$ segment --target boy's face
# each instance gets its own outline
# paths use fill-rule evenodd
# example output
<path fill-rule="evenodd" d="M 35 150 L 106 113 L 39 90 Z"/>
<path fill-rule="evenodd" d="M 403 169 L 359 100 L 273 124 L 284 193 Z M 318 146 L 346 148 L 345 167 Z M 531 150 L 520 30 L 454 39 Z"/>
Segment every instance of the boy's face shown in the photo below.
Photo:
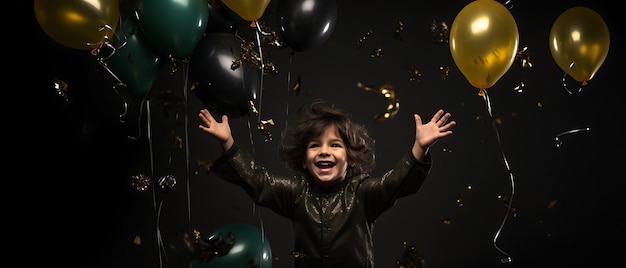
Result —
<path fill-rule="evenodd" d="M 336 127 L 332 125 L 325 130 L 320 136 L 309 141 L 306 152 L 306 158 L 303 167 L 309 171 L 313 175 L 316 184 L 322 187 L 328 187 L 345 179 L 348 163 L 346 146 L 343 140 L 342 140 Z"/>

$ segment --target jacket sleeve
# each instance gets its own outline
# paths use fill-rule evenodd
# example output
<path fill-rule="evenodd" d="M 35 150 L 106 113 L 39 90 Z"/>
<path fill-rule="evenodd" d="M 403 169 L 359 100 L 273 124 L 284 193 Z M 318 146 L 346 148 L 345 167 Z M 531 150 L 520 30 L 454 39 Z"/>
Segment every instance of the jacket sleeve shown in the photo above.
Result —
<path fill-rule="evenodd" d="M 276 176 L 269 173 L 265 167 L 256 164 L 252 156 L 247 151 L 243 150 L 235 143 L 229 150 L 225 152 L 215 161 L 211 167 L 211 171 L 221 178 L 239 186 L 251 197 L 254 202 L 262 206 L 267 207 L 282 215 L 289 217 L 298 194 L 299 189 L 302 187 L 302 180 L 297 180 L 293 178 Z"/>
<path fill-rule="evenodd" d="M 368 213 L 372 220 L 376 218 L 386 210 L 393 206 L 398 199 L 418 192 L 426 178 L 430 170 L 432 164 L 430 154 L 427 154 L 424 161 L 417 160 L 411 153 L 407 153 L 398 161 L 392 169 L 388 171 L 380 178 L 370 178 L 363 180 L 359 187 L 358 191 L 360 195 L 364 195 L 363 200 L 368 203 L 365 207 L 372 208 Z"/>

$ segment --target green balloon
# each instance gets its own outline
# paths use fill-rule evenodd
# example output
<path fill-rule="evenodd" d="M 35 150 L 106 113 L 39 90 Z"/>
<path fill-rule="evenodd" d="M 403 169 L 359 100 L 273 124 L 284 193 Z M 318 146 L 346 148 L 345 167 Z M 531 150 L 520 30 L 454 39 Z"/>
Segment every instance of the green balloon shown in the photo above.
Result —
<path fill-rule="evenodd" d="M 145 37 L 138 27 L 136 20 L 131 17 L 122 16 L 122 21 L 120 26 L 116 31 L 116 39 L 112 40 L 111 44 L 116 48 L 113 53 L 106 61 L 108 67 L 128 88 L 132 93 L 138 96 L 144 96 L 148 94 L 158 76 L 162 63 L 160 56 L 160 51 L 150 42 Z"/>
<path fill-rule="evenodd" d="M 272 262 L 272 254 L 269 241 L 265 235 L 256 227 L 248 224 L 238 223 L 223 226 L 209 235 L 209 240 L 216 240 L 220 239 L 225 243 L 232 243 L 232 246 L 226 255 L 211 258 L 208 262 L 204 262 L 197 260 L 191 260 L 191 268 L 247 268 L 251 267 L 264 268 L 271 268 Z"/>
<path fill-rule="evenodd" d="M 206 30 L 209 13 L 209 8 L 206 0 L 189 0 L 185 1 L 173 0 L 137 0 L 137 7 L 139 22 L 141 28 L 150 41 L 163 51 L 176 59 L 184 60 L 190 55 L 197 44 L 203 36 L 205 30 Z"/>

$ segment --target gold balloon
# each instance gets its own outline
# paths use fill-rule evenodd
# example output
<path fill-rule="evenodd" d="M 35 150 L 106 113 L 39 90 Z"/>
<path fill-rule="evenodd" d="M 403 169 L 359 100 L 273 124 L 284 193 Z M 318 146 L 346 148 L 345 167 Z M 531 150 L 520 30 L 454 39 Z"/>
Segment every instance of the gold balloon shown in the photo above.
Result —
<path fill-rule="evenodd" d="M 222 0 L 222 2 L 229 8 L 236 13 L 243 19 L 249 21 L 255 21 L 259 19 L 263 14 L 270 1 L 271 0 Z"/>
<path fill-rule="evenodd" d="M 608 53 L 610 42 L 609 30 L 601 16 L 592 9 L 585 7 L 573 7 L 562 13 L 555 21 L 551 29 L 549 40 L 550 50 L 553 58 L 559 67 L 577 81 L 582 82 L 583 87 L 592 78 L 603 63 Z"/>
<path fill-rule="evenodd" d="M 38 22 L 44 32 L 55 41 L 67 47 L 83 50 L 89 50 L 100 46 L 104 43 L 106 38 L 110 37 L 114 34 L 119 21 L 120 14 L 118 0 L 34 0 L 34 11 Z"/>
<path fill-rule="evenodd" d="M 449 43 L 452 56 L 456 65 L 473 87 L 480 89 L 479 95 L 483 95 L 485 89 L 492 87 L 508 70 L 514 61 L 518 47 L 519 37 L 518 27 L 511 13 L 500 3 L 494 0 L 475 0 L 464 7 L 456 16 L 451 27 L 449 38 Z"/>

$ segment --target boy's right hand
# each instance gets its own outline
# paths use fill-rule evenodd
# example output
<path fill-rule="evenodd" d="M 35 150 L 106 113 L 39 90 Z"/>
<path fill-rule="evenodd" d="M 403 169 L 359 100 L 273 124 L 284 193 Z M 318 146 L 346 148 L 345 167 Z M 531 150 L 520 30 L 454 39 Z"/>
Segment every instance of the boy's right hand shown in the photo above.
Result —
<path fill-rule="evenodd" d="M 199 117 L 203 123 L 199 125 L 199 129 L 214 136 L 221 143 L 223 151 L 227 151 L 234 143 L 234 141 L 229 124 L 227 115 L 222 115 L 222 122 L 217 122 L 212 115 L 207 109 L 200 109 Z"/>

